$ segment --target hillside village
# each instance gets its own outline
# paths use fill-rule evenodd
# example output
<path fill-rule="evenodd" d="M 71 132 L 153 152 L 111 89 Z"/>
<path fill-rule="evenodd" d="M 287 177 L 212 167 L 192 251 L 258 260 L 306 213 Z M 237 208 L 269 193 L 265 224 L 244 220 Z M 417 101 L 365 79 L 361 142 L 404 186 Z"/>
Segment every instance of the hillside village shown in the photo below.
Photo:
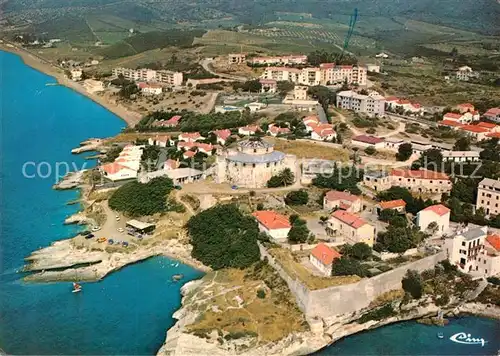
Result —
<path fill-rule="evenodd" d="M 108 203 L 113 212 L 131 220 L 114 234 L 133 245 L 136 237 L 146 244 L 149 237 L 162 238 L 153 230 L 163 222 L 161 215 L 174 210 L 187 211 L 191 217 L 186 223 L 193 251 L 192 256 L 215 270 L 219 269 L 203 249 L 209 248 L 197 239 L 197 226 L 204 216 L 225 225 L 224 215 L 238 217 L 256 242 L 242 258 L 236 258 L 222 267 L 242 268 L 249 267 L 240 260 L 264 258 L 285 282 L 312 332 L 322 334 L 333 327 L 332 320 L 348 313 L 366 312 L 372 303 L 394 290 L 401 290 L 401 281 L 409 277 L 408 271 L 425 272 L 440 263 L 456 272 L 456 280 L 481 281 L 481 290 L 494 288 L 500 274 L 500 157 L 498 153 L 500 134 L 500 107 L 477 107 L 472 102 L 444 103 L 441 107 L 427 106 L 401 96 L 388 95 L 376 80 L 384 71 L 384 53 L 373 57 L 373 63 L 310 63 L 307 54 L 262 57 L 236 53 L 204 60 L 204 67 L 211 77 L 186 80 L 182 72 L 141 68 L 114 67 L 110 76 L 99 77 L 75 63 L 66 68 L 68 77 L 91 91 L 142 113 L 142 120 L 116 137 L 104 141 L 97 168 L 92 171 L 92 194 L 113 192 Z M 157 206 L 133 193 L 167 181 L 168 203 Z M 463 297 L 442 291 L 429 297 L 444 308 Z M 476 75 L 471 69 L 460 67 L 449 81 L 469 81 Z M 190 325 L 191 332 L 205 340 L 212 337 L 200 321 Z M 100 224 L 94 223 L 90 240 L 106 246 L 110 239 L 98 240 Z M 341 305 L 331 294 L 356 299 L 350 306 Z M 242 308 L 250 297 L 237 295 L 236 302 Z M 125 201 L 128 194 L 137 206 Z M 114 195 L 122 194 L 120 202 Z"/>

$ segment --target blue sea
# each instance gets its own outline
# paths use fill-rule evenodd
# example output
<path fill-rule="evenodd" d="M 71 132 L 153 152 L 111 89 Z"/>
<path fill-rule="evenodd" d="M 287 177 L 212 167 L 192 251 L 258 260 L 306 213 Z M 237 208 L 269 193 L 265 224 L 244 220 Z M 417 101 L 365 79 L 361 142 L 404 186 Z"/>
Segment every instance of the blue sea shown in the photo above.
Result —
<path fill-rule="evenodd" d="M 174 261 L 158 257 L 125 268 L 108 276 L 101 282 L 83 284 L 83 293 L 73 294 L 69 283 L 38 284 L 25 284 L 20 279 L 21 275 L 15 272 L 23 266 L 23 259 L 33 251 L 54 241 L 74 236 L 78 227 L 62 225 L 63 220 L 78 209 L 77 205 L 65 205 L 79 195 L 74 191 L 56 191 L 51 188 L 56 179 L 55 172 L 57 166 L 64 172 L 65 163 L 79 168 L 92 166 L 92 162 L 71 154 L 70 150 L 89 137 L 105 137 L 117 134 L 126 125 L 118 117 L 80 94 L 61 86 L 46 86 L 47 83 L 56 83 L 55 79 L 26 66 L 18 56 L 0 51 L 1 168 L 0 217 L 0 348 L 10 354 L 154 354 L 164 342 L 166 330 L 173 325 L 172 313 L 180 306 L 180 286 L 187 281 L 201 277 L 201 273 L 185 265 L 171 266 Z M 172 274 L 182 273 L 185 277 L 180 283 L 171 282 Z"/>
<path fill-rule="evenodd" d="M 70 150 L 89 137 L 102 137 L 116 135 L 125 125 L 118 117 L 81 95 L 61 86 L 45 86 L 56 80 L 26 66 L 19 57 L 0 51 L 1 168 L 0 215 L 0 348 L 11 354 L 107 354 L 150 355 L 156 353 L 164 340 L 166 330 L 173 325 L 172 313 L 180 306 L 180 288 L 183 282 L 202 277 L 198 271 L 181 264 L 176 269 L 168 258 L 155 258 L 127 267 L 110 275 L 100 282 L 83 284 L 83 293 L 73 294 L 69 283 L 39 284 L 24 284 L 18 271 L 23 265 L 23 258 L 35 250 L 59 239 L 70 237 L 77 231 L 76 227 L 62 225 L 64 218 L 78 210 L 78 206 L 64 204 L 78 197 L 74 191 L 56 191 L 51 189 L 56 179 L 54 170 L 58 162 L 60 167 L 66 162 L 79 168 L 92 163 L 79 156 L 71 155 Z M 498 321 L 483 318 L 467 317 L 452 320 L 451 325 L 441 329 L 410 322 L 393 325 L 349 337 L 321 351 L 320 355 L 494 354 L 500 347 L 500 326 Z M 453 344 L 448 339 L 454 332 L 468 331 L 474 336 L 485 338 L 489 343 L 484 347 Z M 185 277 L 182 283 L 171 282 L 172 274 L 182 273 Z M 435 334 L 440 331 L 444 332 L 445 339 L 437 339 Z M 36 177 L 30 178 L 38 170 Z"/>

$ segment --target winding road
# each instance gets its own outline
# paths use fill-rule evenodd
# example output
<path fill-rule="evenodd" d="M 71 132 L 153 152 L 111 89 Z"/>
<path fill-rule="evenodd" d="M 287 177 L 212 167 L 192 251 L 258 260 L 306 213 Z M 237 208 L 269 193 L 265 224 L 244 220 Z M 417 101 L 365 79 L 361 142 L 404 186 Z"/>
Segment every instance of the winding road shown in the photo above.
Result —
<path fill-rule="evenodd" d="M 212 61 L 214 60 L 210 58 L 204 58 L 199 62 L 202 67 L 208 72 L 214 75 L 215 76 L 219 76 L 219 77 L 237 81 L 239 81 L 243 82 L 248 80 L 248 78 L 229 74 L 216 72 L 211 66 Z"/>

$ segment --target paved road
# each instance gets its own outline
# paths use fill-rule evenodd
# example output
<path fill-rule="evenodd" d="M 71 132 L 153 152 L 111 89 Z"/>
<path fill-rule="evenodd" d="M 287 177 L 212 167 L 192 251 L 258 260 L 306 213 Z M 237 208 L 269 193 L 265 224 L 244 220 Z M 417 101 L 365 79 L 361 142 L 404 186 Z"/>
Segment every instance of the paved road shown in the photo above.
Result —
<path fill-rule="evenodd" d="M 219 76 L 219 77 L 233 80 L 238 81 L 246 81 L 249 79 L 248 78 L 229 74 L 216 72 L 212 67 L 211 64 L 213 60 L 209 58 L 206 58 L 200 61 L 200 65 L 208 72 L 214 75 L 215 76 Z"/>

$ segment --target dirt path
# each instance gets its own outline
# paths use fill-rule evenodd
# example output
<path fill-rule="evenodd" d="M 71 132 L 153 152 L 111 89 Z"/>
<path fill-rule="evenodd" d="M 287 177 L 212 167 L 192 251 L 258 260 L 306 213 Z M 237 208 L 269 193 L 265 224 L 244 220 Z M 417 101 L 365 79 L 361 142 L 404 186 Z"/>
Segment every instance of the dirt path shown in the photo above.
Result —
<path fill-rule="evenodd" d="M 219 76 L 219 77 L 233 80 L 238 81 L 247 81 L 248 79 L 244 77 L 222 73 L 217 72 L 212 68 L 210 64 L 214 61 L 213 60 L 209 58 L 205 58 L 200 61 L 200 65 L 208 72 L 214 75 L 215 76 Z"/>

